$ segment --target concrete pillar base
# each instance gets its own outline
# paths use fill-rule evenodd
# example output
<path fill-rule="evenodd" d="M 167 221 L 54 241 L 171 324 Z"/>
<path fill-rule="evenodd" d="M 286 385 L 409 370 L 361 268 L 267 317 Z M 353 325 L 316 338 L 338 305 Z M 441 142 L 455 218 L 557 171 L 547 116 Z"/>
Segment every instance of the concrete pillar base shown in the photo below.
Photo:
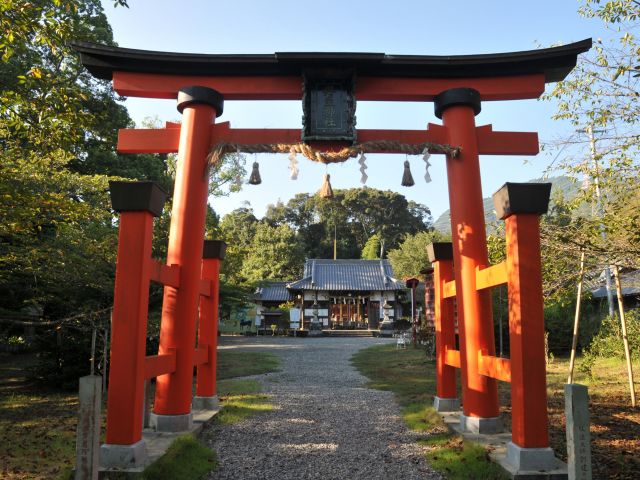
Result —
<path fill-rule="evenodd" d="M 517 445 L 512 442 L 508 442 L 507 447 L 507 462 L 513 466 L 518 471 L 550 471 L 558 468 L 559 464 L 551 448 L 524 448 Z"/>
<path fill-rule="evenodd" d="M 460 402 L 458 398 L 442 398 L 435 395 L 433 405 L 437 412 L 455 412 L 459 410 L 460 406 Z"/>
<path fill-rule="evenodd" d="M 103 469 L 129 469 L 144 466 L 148 459 L 147 449 L 145 441 L 142 439 L 134 444 L 128 445 L 104 444 L 100 446 L 100 467 Z"/>
<path fill-rule="evenodd" d="M 215 410 L 219 409 L 219 400 L 217 395 L 215 396 L 210 396 L 206 397 L 202 396 L 194 396 L 192 403 L 192 410 Z"/>
<path fill-rule="evenodd" d="M 491 434 L 503 432 L 503 425 L 500 417 L 482 417 L 466 416 L 461 413 L 460 416 L 460 427 L 463 433 L 464 432 L 479 434 Z"/>
<path fill-rule="evenodd" d="M 190 431 L 193 427 L 193 417 L 192 413 L 177 415 L 162 415 L 151 413 L 150 418 L 150 425 L 158 432 L 177 432 Z"/>

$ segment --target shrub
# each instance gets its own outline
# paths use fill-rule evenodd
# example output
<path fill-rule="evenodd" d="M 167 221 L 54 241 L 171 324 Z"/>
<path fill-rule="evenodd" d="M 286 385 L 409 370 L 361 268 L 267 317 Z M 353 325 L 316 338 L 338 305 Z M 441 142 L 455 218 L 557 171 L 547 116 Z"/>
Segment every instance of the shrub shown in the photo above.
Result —
<path fill-rule="evenodd" d="M 579 369 L 593 379 L 592 369 L 597 358 L 624 358 L 625 356 L 620 318 L 607 316 L 603 321 L 601 326 L 585 353 Z M 627 327 L 627 337 L 632 358 L 640 356 L 640 310 L 635 309 L 625 312 L 625 316 Z"/>
<path fill-rule="evenodd" d="M 545 306 L 544 312 L 545 324 L 545 329 L 548 334 L 548 348 L 549 352 L 556 355 L 568 352 L 572 344 L 573 328 L 575 313 L 575 298 L 568 298 L 561 302 L 555 302 Z M 581 319 L 580 323 L 578 347 L 583 348 L 590 344 L 592 338 L 597 329 L 597 323 L 598 316 L 594 314 L 593 308 L 590 303 L 585 301 L 581 307 Z"/>

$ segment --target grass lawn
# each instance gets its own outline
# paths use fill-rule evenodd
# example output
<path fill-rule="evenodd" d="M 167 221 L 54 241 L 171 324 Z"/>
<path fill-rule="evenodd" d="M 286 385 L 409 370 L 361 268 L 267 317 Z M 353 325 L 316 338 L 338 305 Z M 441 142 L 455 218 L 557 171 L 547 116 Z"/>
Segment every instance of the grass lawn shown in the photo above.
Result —
<path fill-rule="evenodd" d="M 452 479 L 481 478 L 503 478 L 497 473 L 483 473 L 485 452 L 476 446 L 467 446 L 456 436 L 450 435 L 431 406 L 435 387 L 435 363 L 426 359 L 423 351 L 410 348 L 396 351 L 394 344 L 363 349 L 355 355 L 352 361 L 357 368 L 370 379 L 369 387 L 393 391 L 402 409 L 403 418 L 410 428 L 426 433 L 420 443 L 432 449 L 428 454 L 430 463 Z M 579 371 L 580 359 L 578 359 L 573 382 L 588 385 L 590 402 L 593 478 L 627 480 L 640 478 L 640 407 L 631 408 L 625 363 L 623 359 L 599 359 L 593 369 L 594 377 L 592 381 Z M 566 462 L 566 441 L 564 407 L 564 385 L 567 380 L 569 360 L 565 358 L 555 358 L 547 370 L 551 445 L 557 455 Z M 510 387 L 508 383 L 499 382 L 501 412 L 506 428 L 510 429 Z M 636 382 L 636 392 L 640 395 L 637 381 L 640 377 L 640 361 L 634 361 L 634 367 Z M 477 470 L 469 471 L 471 463 Z"/>
<path fill-rule="evenodd" d="M 216 465 L 216 460 L 215 453 L 208 448 L 202 443 L 191 435 L 185 435 L 176 439 L 171 445 L 165 454 L 157 461 L 145 469 L 141 477 L 143 480 L 188 480 L 204 478 Z"/>
<path fill-rule="evenodd" d="M 236 423 L 252 415 L 272 410 L 273 407 L 269 401 L 269 396 L 261 393 L 261 386 L 256 380 L 223 380 L 218 383 L 218 393 L 221 403 L 222 409 L 216 417 L 214 421 L 223 424 L 231 424 Z"/>
<path fill-rule="evenodd" d="M 576 368 L 574 375 L 574 383 L 585 384 L 589 388 L 592 452 L 593 479 L 640 479 L 640 407 L 632 408 L 630 404 L 630 394 L 625 361 L 621 359 L 598 359 L 593 370 L 595 379 L 591 381 Z M 569 362 L 568 358 L 555 358 L 547 370 L 551 446 L 559 457 L 566 462 L 566 441 L 564 407 L 564 385 L 567 380 Z M 505 419 L 510 421 L 509 396 L 509 385 L 500 383 L 500 395 Z M 633 366 L 635 381 L 636 396 L 639 397 L 640 361 L 634 361 Z"/>
<path fill-rule="evenodd" d="M 262 352 L 244 351 L 236 351 L 218 350 L 217 376 L 218 380 L 261 374 L 277 371 L 279 367 L 279 359 L 274 355 Z"/>
<path fill-rule="evenodd" d="M 8 480 L 51 479 L 61 475 L 75 464 L 75 437 L 78 405 L 77 392 L 61 392 L 45 389 L 33 384 L 26 379 L 25 370 L 34 360 L 34 356 L 23 354 L 18 355 L 2 354 L 0 358 L 0 478 Z M 278 368 L 278 358 L 270 354 L 257 352 L 236 352 L 218 351 L 219 393 L 224 404 L 230 400 L 231 411 L 227 415 L 235 418 L 268 408 L 268 401 L 256 391 L 256 385 L 241 382 L 237 385 L 225 379 L 274 371 Z"/>

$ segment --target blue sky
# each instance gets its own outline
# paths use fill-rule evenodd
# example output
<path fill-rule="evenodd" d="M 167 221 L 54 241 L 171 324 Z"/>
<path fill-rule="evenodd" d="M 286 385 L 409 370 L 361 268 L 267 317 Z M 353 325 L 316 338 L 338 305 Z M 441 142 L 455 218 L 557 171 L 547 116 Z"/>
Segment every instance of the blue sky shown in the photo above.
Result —
<path fill-rule="evenodd" d="M 129 0 L 130 9 L 114 8 L 111 0 L 102 2 L 120 47 L 165 51 L 207 53 L 269 53 L 291 51 L 377 52 L 395 54 L 444 55 L 492 53 L 526 50 L 608 35 L 599 20 L 579 18 L 577 12 L 580 2 L 573 0 L 538 0 L 534 2 L 497 0 L 471 1 L 398 0 L 394 2 L 333 0 L 314 2 L 283 0 L 260 1 L 238 0 L 231 2 L 207 1 Z M 314 192 L 319 189 L 326 167 L 299 157 L 300 176 L 296 182 L 289 179 L 287 155 L 259 155 L 258 159 L 263 182 L 260 186 L 244 185 L 243 191 L 224 198 L 209 199 L 217 213 L 224 214 L 248 201 L 258 216 L 262 216 L 267 204 L 287 200 L 299 192 Z M 444 155 L 433 155 L 431 162 L 432 183 L 426 184 L 422 178 L 425 166 L 420 157 L 409 157 L 416 186 L 400 187 L 404 155 L 368 155 L 368 186 L 396 191 L 431 208 L 435 218 L 449 207 Z M 538 131 L 543 142 L 572 133 L 573 127 L 550 119 L 556 107 L 550 102 L 528 100 L 505 102 L 484 102 L 482 111 L 476 119 L 478 125 L 493 123 L 494 130 Z M 301 128 L 301 102 L 225 102 L 224 114 L 217 121 L 229 121 L 235 128 Z M 422 129 L 430 122 L 441 123 L 434 115 L 432 103 L 359 102 L 357 108 L 358 128 Z M 484 196 L 490 195 L 506 181 L 525 181 L 542 176 L 555 153 L 543 153 L 535 157 L 482 156 L 481 163 Z M 146 117 L 158 116 L 161 121 L 180 119 L 174 101 L 130 98 L 125 101 L 131 116 L 138 123 Z M 359 166 L 356 159 L 328 167 L 334 188 L 360 187 Z"/>

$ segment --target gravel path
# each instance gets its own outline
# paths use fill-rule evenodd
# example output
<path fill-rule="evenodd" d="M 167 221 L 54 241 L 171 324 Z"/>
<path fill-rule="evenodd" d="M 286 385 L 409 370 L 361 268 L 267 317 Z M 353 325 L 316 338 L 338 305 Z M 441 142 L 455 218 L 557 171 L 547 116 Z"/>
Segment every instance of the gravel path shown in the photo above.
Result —
<path fill-rule="evenodd" d="M 366 379 L 353 368 L 349 361 L 354 352 L 371 345 L 389 342 L 389 339 L 358 338 L 339 338 L 301 339 L 275 337 L 242 338 L 228 337 L 221 340 L 220 348 L 263 350 L 273 352 L 281 358 L 282 371 L 254 377 L 260 381 L 275 407 L 273 411 L 258 415 L 234 425 L 210 427 L 204 435 L 216 451 L 220 462 L 218 469 L 210 474 L 209 479 L 261 479 L 268 480 L 311 479 L 336 480 L 349 479 L 385 480 L 402 479 L 440 479 L 439 475 L 430 469 L 419 446 L 414 443 L 414 435 L 404 427 L 392 393 L 365 388 Z"/>

